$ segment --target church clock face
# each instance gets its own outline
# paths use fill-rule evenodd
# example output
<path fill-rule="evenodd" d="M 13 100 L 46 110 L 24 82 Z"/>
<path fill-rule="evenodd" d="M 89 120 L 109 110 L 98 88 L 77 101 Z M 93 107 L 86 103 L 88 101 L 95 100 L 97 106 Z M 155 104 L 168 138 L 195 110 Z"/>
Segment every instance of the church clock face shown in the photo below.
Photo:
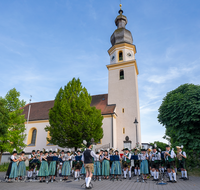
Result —
<path fill-rule="evenodd" d="M 115 58 L 114 54 L 111 59 L 113 61 Z"/>
<path fill-rule="evenodd" d="M 132 53 L 130 52 L 128 52 L 127 55 L 128 57 L 132 57 Z"/>

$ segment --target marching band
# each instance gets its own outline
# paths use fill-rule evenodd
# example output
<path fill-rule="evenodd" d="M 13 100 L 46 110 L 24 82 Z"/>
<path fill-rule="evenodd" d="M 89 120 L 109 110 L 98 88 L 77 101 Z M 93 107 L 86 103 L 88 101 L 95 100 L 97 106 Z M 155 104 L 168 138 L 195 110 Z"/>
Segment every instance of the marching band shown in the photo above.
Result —
<path fill-rule="evenodd" d="M 101 180 L 121 180 L 127 178 L 130 180 L 132 179 L 132 171 L 134 176 L 139 176 L 144 181 L 152 177 L 154 181 L 161 181 L 161 175 L 165 174 L 169 178 L 168 182 L 175 183 L 177 182 L 176 177 L 176 163 L 178 163 L 177 168 L 180 168 L 181 174 L 181 179 L 185 180 L 188 179 L 186 167 L 186 161 L 187 157 L 185 151 L 183 151 L 183 146 L 176 146 L 177 153 L 167 145 L 165 150 L 161 151 L 155 144 L 152 149 L 144 149 L 134 148 L 132 151 L 127 148 L 123 149 L 123 154 L 119 154 L 117 149 L 98 150 L 93 158 L 93 162 L 94 166 L 93 171 L 93 180 L 103 181 Z M 69 149 L 67 152 L 58 150 L 52 151 L 45 150 L 43 151 L 37 150 L 37 152 L 33 151 L 28 157 L 25 157 L 25 151 L 21 152 L 19 157 L 17 159 L 17 152 L 13 151 L 8 169 L 6 173 L 6 178 L 10 181 L 11 179 L 20 180 L 26 177 L 26 168 L 25 161 L 29 160 L 29 169 L 27 174 L 28 180 L 37 178 L 40 183 L 45 182 L 54 182 L 58 173 L 60 177 L 60 181 L 64 181 L 68 180 L 69 176 L 73 176 L 75 181 L 78 181 L 85 178 L 86 173 L 83 154 L 81 154 L 82 151 L 78 148 L 77 153 L 73 152 Z"/>

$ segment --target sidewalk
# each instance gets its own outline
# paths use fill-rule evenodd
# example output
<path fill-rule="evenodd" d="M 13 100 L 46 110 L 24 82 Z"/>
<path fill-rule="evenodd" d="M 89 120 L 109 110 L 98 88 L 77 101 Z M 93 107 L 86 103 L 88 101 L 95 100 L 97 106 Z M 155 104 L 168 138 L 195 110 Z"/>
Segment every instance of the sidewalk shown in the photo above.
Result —
<path fill-rule="evenodd" d="M 169 183 L 166 185 L 156 185 L 156 183 L 152 181 L 152 179 L 147 180 L 147 183 L 134 183 L 137 177 L 133 177 L 132 180 L 128 180 L 128 179 L 120 181 L 115 181 L 113 182 L 109 180 L 100 181 L 92 182 L 94 186 L 93 189 L 98 190 L 108 190 L 112 189 L 119 190 L 117 189 L 126 190 L 130 190 L 134 189 L 139 190 L 200 190 L 200 178 L 198 177 L 190 177 L 190 180 L 185 181 L 181 180 L 178 179 L 181 176 L 177 176 L 178 180 L 176 184 L 173 184 Z M 84 182 L 84 180 L 79 181 L 75 183 L 72 178 L 68 179 L 72 181 L 72 182 L 65 183 L 67 182 L 61 182 L 60 183 L 59 178 L 57 178 L 58 182 L 50 183 L 49 184 L 36 182 L 25 182 L 27 183 L 21 182 L 6 183 L 2 182 L 0 184 L 0 190 L 28 190 L 26 189 L 35 190 L 56 190 L 54 189 L 61 190 L 79 190 L 84 189 L 84 185 L 82 188 L 81 186 Z M 0 180 L 4 180 L 3 179 L 5 172 L 0 172 Z"/>

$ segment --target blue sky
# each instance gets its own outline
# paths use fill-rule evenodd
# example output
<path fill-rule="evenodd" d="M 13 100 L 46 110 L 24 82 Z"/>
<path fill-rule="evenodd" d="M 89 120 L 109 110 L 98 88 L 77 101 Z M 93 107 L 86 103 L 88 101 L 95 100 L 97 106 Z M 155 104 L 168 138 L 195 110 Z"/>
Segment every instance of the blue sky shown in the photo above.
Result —
<path fill-rule="evenodd" d="M 0 1 L 0 96 L 4 96 L 8 91 L 14 87 L 21 92 L 21 97 L 28 102 L 31 94 L 33 102 L 53 100 L 60 87 L 66 85 L 68 81 L 75 77 L 79 77 L 91 95 L 108 93 L 108 72 L 106 66 L 109 62 L 109 57 L 107 51 L 111 46 L 110 41 L 110 36 L 116 28 L 114 21 L 118 14 L 119 6 L 119 0 L 103 0 L 99 1 L 91 0 L 41 0 L 11 0 L 7 1 Z M 138 80 L 139 86 L 140 108 L 141 115 L 142 137 L 142 142 L 151 142 L 155 140 L 166 141 L 162 138 L 166 129 L 157 122 L 158 109 L 164 96 L 170 91 L 185 83 L 189 83 L 200 84 L 200 13 L 199 9 L 200 5 L 200 1 L 196 0 L 191 1 L 187 0 L 170 0 L 166 1 L 162 0 L 122 0 L 124 14 L 128 19 L 127 29 L 132 32 L 134 43 L 137 49 L 136 58 L 139 70 Z"/>

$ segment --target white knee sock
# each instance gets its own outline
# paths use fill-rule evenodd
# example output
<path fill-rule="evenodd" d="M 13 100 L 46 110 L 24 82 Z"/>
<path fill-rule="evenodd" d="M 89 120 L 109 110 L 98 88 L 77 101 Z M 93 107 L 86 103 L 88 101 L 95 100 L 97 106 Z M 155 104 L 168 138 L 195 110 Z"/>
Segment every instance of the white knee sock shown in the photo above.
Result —
<path fill-rule="evenodd" d="M 131 178 L 131 171 L 129 171 L 129 178 Z"/>
<path fill-rule="evenodd" d="M 135 173 L 136 176 L 137 174 L 137 169 L 134 169 Z"/>
<path fill-rule="evenodd" d="M 172 173 L 168 173 L 170 179 L 172 182 Z"/>
<path fill-rule="evenodd" d="M 91 177 L 88 177 L 87 184 L 86 182 L 86 187 L 90 187 L 89 186 L 91 180 Z"/>
<path fill-rule="evenodd" d="M 59 169 L 59 175 L 61 173 L 61 169 Z"/>
<path fill-rule="evenodd" d="M 153 172 L 154 179 L 156 179 L 156 171 Z"/>
<path fill-rule="evenodd" d="M 138 173 L 140 176 L 140 169 L 138 169 Z"/>
<path fill-rule="evenodd" d="M 176 182 L 176 173 L 173 173 L 173 177 Z"/>
<path fill-rule="evenodd" d="M 175 168 L 175 173 L 177 173 L 177 168 Z"/>
<path fill-rule="evenodd" d="M 37 169 L 36 174 L 38 177 L 39 170 L 38 171 Z"/>
<path fill-rule="evenodd" d="M 87 184 L 88 178 L 87 176 L 85 179 L 85 183 Z"/>
<path fill-rule="evenodd" d="M 80 171 L 77 172 L 77 177 L 80 177 Z"/>
<path fill-rule="evenodd" d="M 161 168 L 162 172 L 164 172 L 164 168 Z"/>
<path fill-rule="evenodd" d="M 156 177 L 158 180 L 159 176 L 159 172 L 156 172 Z"/>
<path fill-rule="evenodd" d="M 185 177 L 187 178 L 187 171 L 183 172 L 185 173 Z"/>
<path fill-rule="evenodd" d="M 124 178 L 126 178 L 126 171 L 124 169 Z"/>
<path fill-rule="evenodd" d="M 35 174 L 35 167 L 33 171 Z"/>
<path fill-rule="evenodd" d="M 75 170 L 75 178 L 77 178 L 77 172 Z"/>
<path fill-rule="evenodd" d="M 182 177 L 184 177 L 184 171 L 181 171 Z"/>
<path fill-rule="evenodd" d="M 34 172 L 30 171 L 30 177 L 32 177 L 32 173 Z"/>
<path fill-rule="evenodd" d="M 28 177 L 30 177 L 30 171 L 28 171 L 27 176 Z"/>

